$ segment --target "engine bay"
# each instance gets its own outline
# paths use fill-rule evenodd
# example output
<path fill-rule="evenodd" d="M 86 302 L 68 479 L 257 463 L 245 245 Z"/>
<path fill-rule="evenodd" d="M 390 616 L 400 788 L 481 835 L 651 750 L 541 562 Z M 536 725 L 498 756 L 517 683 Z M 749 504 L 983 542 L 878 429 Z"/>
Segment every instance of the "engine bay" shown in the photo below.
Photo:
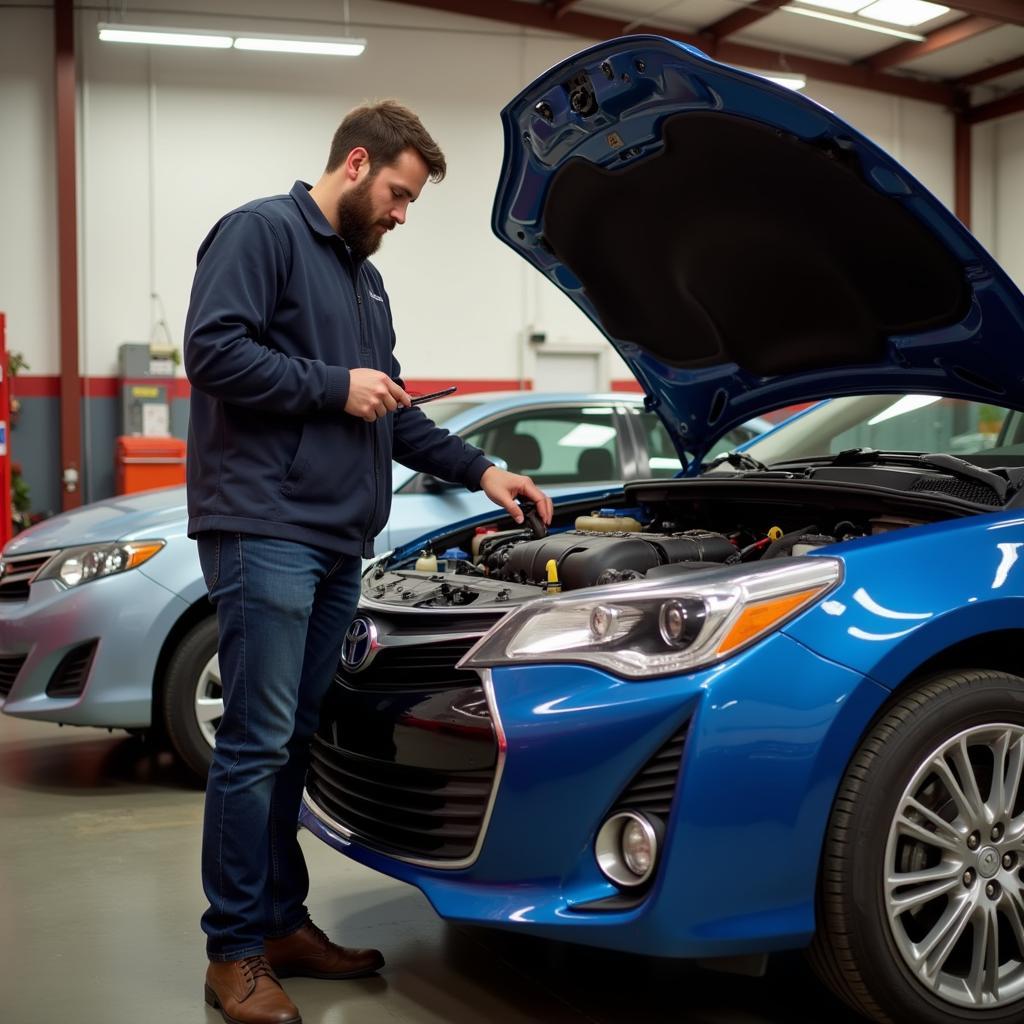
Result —
<path fill-rule="evenodd" d="M 894 489 L 844 483 L 760 477 L 755 481 L 737 473 L 723 478 L 640 482 L 592 500 L 558 504 L 550 529 L 528 507 L 526 521 L 518 526 L 507 516 L 470 528 L 455 529 L 435 539 L 429 548 L 386 556 L 369 569 L 362 580 L 364 601 L 393 608 L 491 610 L 540 596 L 629 581 L 687 575 L 737 564 L 800 555 L 857 539 L 979 512 L 938 491 Z"/>

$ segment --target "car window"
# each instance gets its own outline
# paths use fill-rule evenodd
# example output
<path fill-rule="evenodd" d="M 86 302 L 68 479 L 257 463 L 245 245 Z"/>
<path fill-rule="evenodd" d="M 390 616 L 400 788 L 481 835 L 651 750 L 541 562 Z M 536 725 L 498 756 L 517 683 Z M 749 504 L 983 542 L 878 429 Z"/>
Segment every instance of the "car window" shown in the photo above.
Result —
<path fill-rule="evenodd" d="M 656 478 L 675 476 L 682 469 L 682 463 L 663 424 L 656 414 L 644 411 L 635 411 L 646 439 L 647 457 L 647 466 L 640 465 L 639 469 L 640 475 Z"/>
<path fill-rule="evenodd" d="M 890 451 L 946 452 L 952 454 L 975 454 L 995 447 L 1008 411 L 997 406 L 927 395 L 906 395 L 891 400 L 884 409 L 865 421 L 832 437 L 829 442 L 832 454 L 854 447 L 868 447 Z"/>
<path fill-rule="evenodd" d="M 614 481 L 622 478 L 615 412 L 611 407 L 589 406 L 578 408 L 522 410 L 494 422 L 465 436 L 466 441 L 481 448 L 486 454 L 503 458 L 511 471 L 529 475 L 539 484 L 560 484 Z"/>

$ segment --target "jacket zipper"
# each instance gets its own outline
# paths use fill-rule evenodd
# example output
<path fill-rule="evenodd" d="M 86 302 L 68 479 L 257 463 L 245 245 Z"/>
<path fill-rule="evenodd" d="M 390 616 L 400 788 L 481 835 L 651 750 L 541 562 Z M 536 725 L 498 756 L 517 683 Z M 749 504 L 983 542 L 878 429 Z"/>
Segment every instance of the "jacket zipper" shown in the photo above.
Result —
<path fill-rule="evenodd" d="M 373 504 L 364 534 L 363 545 L 364 551 L 369 541 L 370 533 L 374 526 L 379 502 L 378 441 L 376 423 L 370 425 L 372 444 L 373 478 Z M 359 283 L 361 275 L 361 264 L 355 267 L 354 287 L 357 305 L 361 351 L 370 351 L 364 328 L 363 307 Z"/>
<path fill-rule="evenodd" d="M 378 440 L 377 435 L 378 429 L 376 423 L 370 425 L 372 440 L 373 482 L 373 503 L 370 517 L 368 519 L 363 539 L 363 545 L 364 551 L 369 541 L 370 534 L 374 527 L 379 503 L 379 492 L 380 488 L 378 468 Z"/>

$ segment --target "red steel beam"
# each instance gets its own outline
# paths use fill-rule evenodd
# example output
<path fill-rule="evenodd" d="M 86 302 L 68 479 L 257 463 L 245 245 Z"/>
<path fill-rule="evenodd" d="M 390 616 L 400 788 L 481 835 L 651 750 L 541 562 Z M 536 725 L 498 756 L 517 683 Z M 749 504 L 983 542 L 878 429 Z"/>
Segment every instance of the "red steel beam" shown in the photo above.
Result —
<path fill-rule="evenodd" d="M 74 477 L 75 485 L 72 489 L 65 485 L 62 490 L 62 509 L 69 510 L 82 504 L 81 455 L 81 383 L 79 369 L 78 276 L 76 187 L 76 86 L 73 0 L 55 0 L 55 70 L 57 194 L 60 358 L 60 425 L 62 482 Z"/>
<path fill-rule="evenodd" d="M 988 81 L 1019 70 L 1024 69 L 1024 55 L 998 64 L 989 66 L 957 79 L 955 84 L 962 87 L 968 87 Z"/>
<path fill-rule="evenodd" d="M 1000 98 L 969 109 L 965 113 L 966 120 L 972 125 L 996 118 L 1018 113 L 1024 112 L 1024 87 Z"/>
<path fill-rule="evenodd" d="M 862 63 L 877 71 L 907 63 L 957 44 L 999 26 L 1000 22 L 994 19 L 976 16 L 969 16 L 958 21 L 935 30 L 920 42 L 910 42 L 894 46 L 865 59 Z"/>
<path fill-rule="evenodd" d="M 746 6 L 705 27 L 701 32 L 720 40 L 736 33 L 774 12 L 790 0 L 754 0 Z"/>
<path fill-rule="evenodd" d="M 967 14 L 989 17 L 1005 23 L 1024 26 L 1024 4 L 1019 0 L 950 0 L 950 6 Z"/>
<path fill-rule="evenodd" d="M 576 6 L 581 0 L 546 0 L 551 11 L 552 16 L 556 18 L 561 17 L 572 7 Z"/>
<path fill-rule="evenodd" d="M 817 79 L 950 106 L 956 102 L 957 92 L 948 84 L 886 74 L 862 65 L 850 66 L 727 41 L 718 42 L 710 35 L 678 33 L 659 26 L 634 24 L 607 17 L 571 11 L 554 20 L 546 7 L 510 0 L 387 0 L 408 6 L 482 18 L 540 30 L 556 31 L 586 39 L 607 39 L 628 33 L 661 35 L 696 46 L 720 61 L 763 70 L 782 70 L 800 73 Z"/>

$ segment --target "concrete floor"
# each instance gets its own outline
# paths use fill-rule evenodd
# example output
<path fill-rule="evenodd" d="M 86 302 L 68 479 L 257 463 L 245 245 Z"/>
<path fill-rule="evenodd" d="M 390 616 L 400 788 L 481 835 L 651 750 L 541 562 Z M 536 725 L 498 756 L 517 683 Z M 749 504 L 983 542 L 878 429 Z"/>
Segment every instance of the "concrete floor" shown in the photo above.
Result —
<path fill-rule="evenodd" d="M 203 905 L 198 873 L 202 794 L 190 786 L 168 754 L 154 754 L 123 734 L 22 722 L 0 716 L 0 1018 L 7 1024 L 106 1024 L 190 1022 L 215 1024 L 222 1018 L 202 1002 L 203 938 L 197 924 Z M 442 923 L 418 891 L 354 864 L 303 832 L 313 882 L 309 904 L 315 920 L 340 942 L 381 947 L 389 963 L 380 977 L 346 982 L 291 979 L 286 986 L 308 1024 L 404 1024 L 408 1022 L 600 1024 L 853 1024 L 857 1019 L 821 989 L 798 955 L 776 958 L 764 980 L 718 975 L 672 961 L 643 959 Z"/>

